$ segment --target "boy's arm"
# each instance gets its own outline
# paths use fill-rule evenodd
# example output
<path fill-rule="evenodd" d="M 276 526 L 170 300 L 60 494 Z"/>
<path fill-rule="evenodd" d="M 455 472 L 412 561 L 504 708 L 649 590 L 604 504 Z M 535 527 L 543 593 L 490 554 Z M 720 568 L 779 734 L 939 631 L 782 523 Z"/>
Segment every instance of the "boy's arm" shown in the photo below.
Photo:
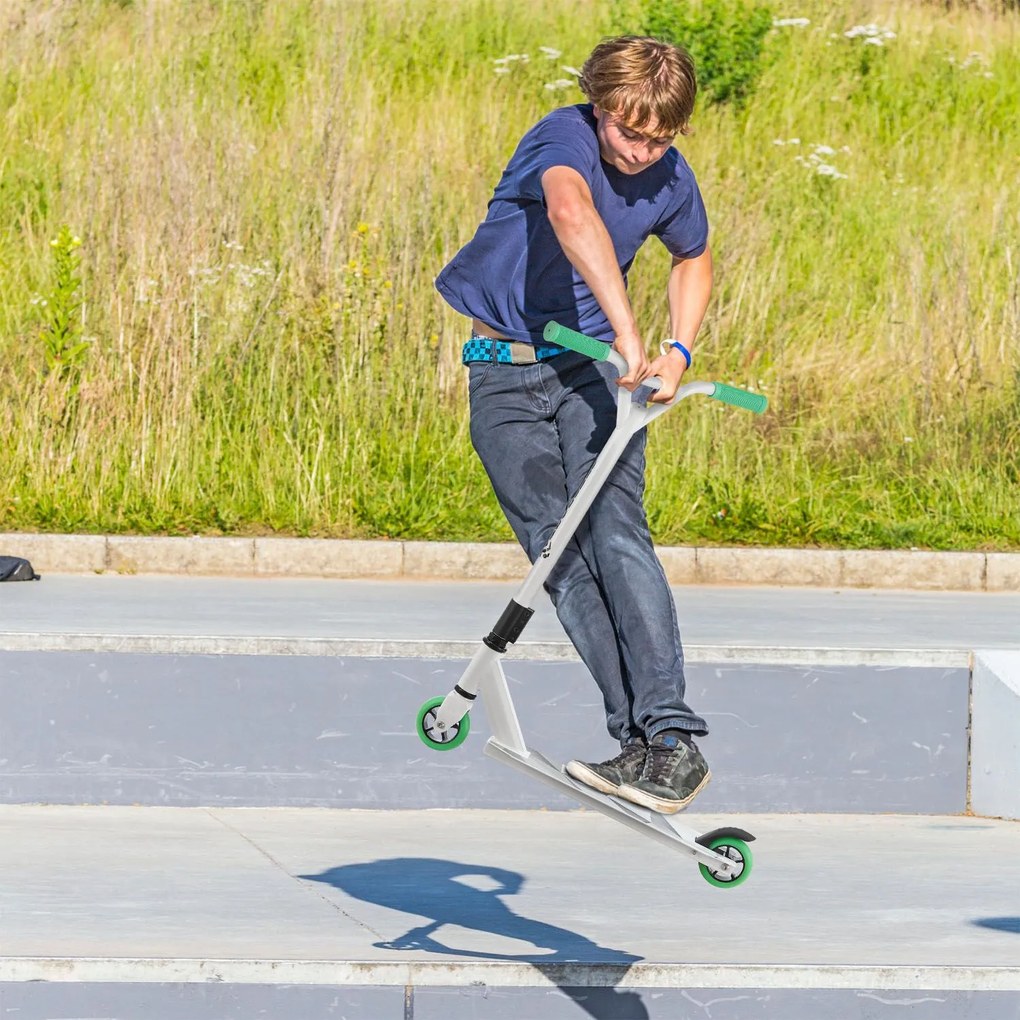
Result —
<path fill-rule="evenodd" d="M 710 250 L 707 246 L 701 255 L 690 259 L 678 259 L 674 257 L 667 288 L 670 316 L 671 338 L 679 342 L 693 354 L 694 342 L 708 306 L 712 286 L 713 266 Z M 673 349 L 651 361 L 649 374 L 661 376 L 663 385 L 650 399 L 656 402 L 670 401 L 675 394 L 686 368 L 686 361 L 680 351 Z"/>
<path fill-rule="evenodd" d="M 541 179 L 549 221 L 566 257 L 588 285 L 606 316 L 615 334 L 614 348 L 625 358 L 629 367 L 628 373 L 617 381 L 632 391 L 649 373 L 649 363 L 622 277 L 611 238 L 594 205 L 588 184 L 576 170 L 565 166 L 554 166 L 545 171 Z"/>

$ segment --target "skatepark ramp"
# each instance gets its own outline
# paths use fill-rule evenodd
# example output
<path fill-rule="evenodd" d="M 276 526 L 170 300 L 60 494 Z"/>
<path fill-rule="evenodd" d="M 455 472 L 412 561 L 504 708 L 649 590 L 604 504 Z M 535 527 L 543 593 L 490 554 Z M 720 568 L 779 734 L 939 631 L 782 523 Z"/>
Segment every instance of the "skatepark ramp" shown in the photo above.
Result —
<path fill-rule="evenodd" d="M 5 878 L 0 932 L 0 1015 L 218 1020 L 257 1016 L 377 1018 L 791 1018 L 964 1017 L 994 1020 L 1020 1015 L 1020 597 L 1006 593 L 825 592 L 787 589 L 676 589 L 687 654 L 688 695 L 713 728 L 703 744 L 715 778 L 688 814 L 699 829 L 744 824 L 757 835 L 755 873 L 740 889 L 718 889 L 702 881 L 694 863 L 486 757 L 484 708 L 474 709 L 469 739 L 454 752 L 431 752 L 414 735 L 415 713 L 425 698 L 448 691 L 503 598 L 504 586 L 204 579 L 50 576 L 24 594 L 1 592 L 0 863 Z M 547 611 L 503 663 L 528 742 L 554 761 L 609 753 L 597 690 Z"/>

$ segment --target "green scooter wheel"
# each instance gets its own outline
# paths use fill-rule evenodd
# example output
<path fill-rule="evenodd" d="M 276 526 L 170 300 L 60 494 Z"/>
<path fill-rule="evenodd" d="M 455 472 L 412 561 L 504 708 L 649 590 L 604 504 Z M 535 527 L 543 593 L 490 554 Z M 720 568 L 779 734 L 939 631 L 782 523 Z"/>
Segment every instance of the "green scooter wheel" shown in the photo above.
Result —
<path fill-rule="evenodd" d="M 467 714 L 444 735 L 435 730 L 435 723 L 438 710 L 445 697 L 434 697 L 424 703 L 418 713 L 416 725 L 417 734 L 424 744 L 432 750 L 445 751 L 457 748 L 466 740 L 470 730 L 470 718 Z"/>
<path fill-rule="evenodd" d="M 698 864 L 702 875 L 710 884 L 722 888 L 730 888 L 741 884 L 749 878 L 752 868 L 753 856 L 748 846 L 743 840 L 730 836 L 720 836 L 710 841 L 707 847 L 741 866 L 734 875 L 717 871 L 707 864 Z"/>

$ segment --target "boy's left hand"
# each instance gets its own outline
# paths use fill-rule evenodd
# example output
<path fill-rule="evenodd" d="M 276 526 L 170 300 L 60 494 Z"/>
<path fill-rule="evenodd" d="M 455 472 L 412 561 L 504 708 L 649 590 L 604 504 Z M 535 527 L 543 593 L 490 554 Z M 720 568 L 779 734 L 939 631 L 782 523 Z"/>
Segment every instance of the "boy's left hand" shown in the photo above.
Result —
<path fill-rule="evenodd" d="M 666 403 L 673 399 L 679 386 L 687 367 L 686 361 L 679 351 L 672 350 L 668 353 L 657 357 L 650 361 L 649 368 L 649 376 L 658 376 L 662 381 L 662 386 L 650 396 L 650 402 Z"/>

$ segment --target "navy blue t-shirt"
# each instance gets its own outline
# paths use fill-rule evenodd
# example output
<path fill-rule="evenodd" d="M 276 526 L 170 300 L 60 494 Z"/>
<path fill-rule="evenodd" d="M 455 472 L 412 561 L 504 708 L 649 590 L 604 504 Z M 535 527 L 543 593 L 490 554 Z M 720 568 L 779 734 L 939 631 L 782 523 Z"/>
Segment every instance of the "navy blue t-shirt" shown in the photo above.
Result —
<path fill-rule="evenodd" d="M 544 172 L 554 166 L 572 167 L 588 182 L 596 209 L 610 234 L 625 281 L 639 247 L 650 234 L 659 237 L 674 257 L 695 258 L 706 249 L 708 228 L 705 210 L 692 170 L 675 148 L 670 148 L 661 159 L 636 175 L 625 175 L 601 159 L 592 105 L 584 104 L 554 110 L 525 134 L 506 168 L 474 238 L 458 252 L 436 279 L 437 289 L 454 308 L 509 337 L 524 341 L 541 342 L 544 325 L 551 319 L 607 342 L 614 334 L 589 287 L 566 258 L 547 217 L 541 181 Z"/>

